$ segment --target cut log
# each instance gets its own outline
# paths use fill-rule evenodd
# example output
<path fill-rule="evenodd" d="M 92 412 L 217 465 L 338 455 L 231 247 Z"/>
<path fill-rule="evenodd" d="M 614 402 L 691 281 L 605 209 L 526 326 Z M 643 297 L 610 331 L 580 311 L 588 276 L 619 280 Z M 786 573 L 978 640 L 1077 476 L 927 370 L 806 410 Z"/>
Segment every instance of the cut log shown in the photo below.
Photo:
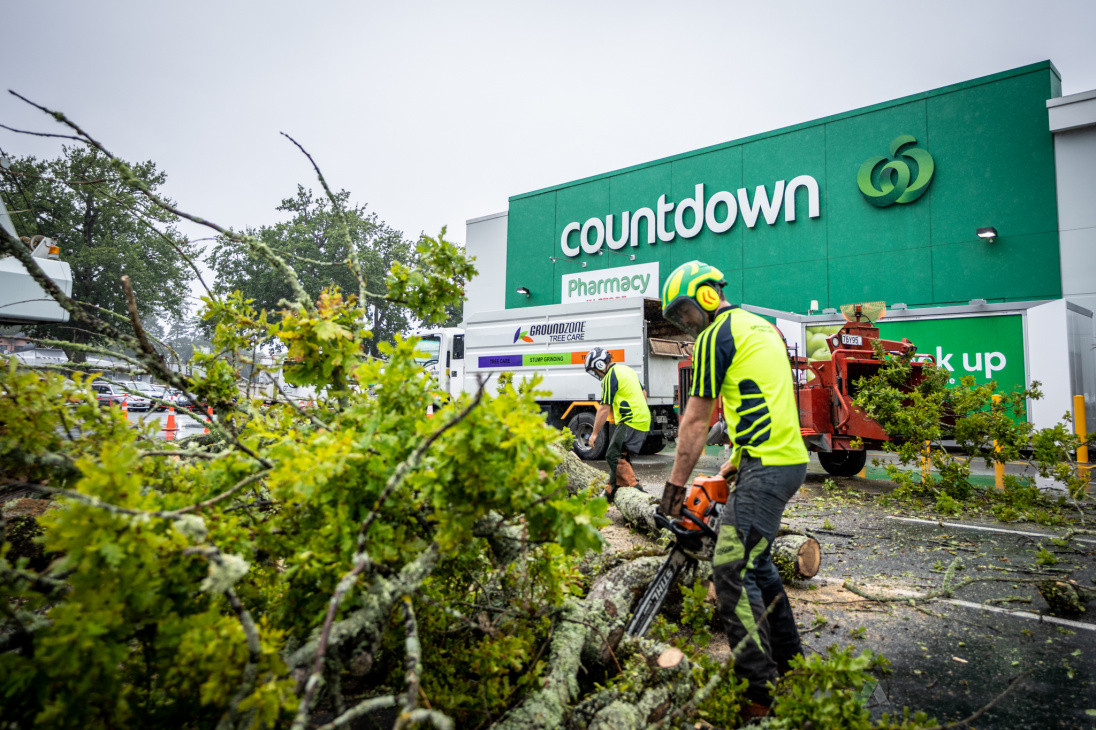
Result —
<path fill-rule="evenodd" d="M 781 575 L 783 581 L 787 583 L 797 579 L 804 580 L 812 578 L 818 573 L 821 561 L 821 551 L 819 543 L 813 538 L 803 535 L 788 534 L 777 537 L 773 544 L 772 557 Z"/>
<path fill-rule="evenodd" d="M 634 529 L 644 534 L 654 537 L 658 537 L 661 531 L 654 522 L 655 508 L 659 502 L 658 498 L 637 488 L 631 487 L 621 487 L 616 490 L 614 503 L 627 524 Z"/>
<path fill-rule="evenodd" d="M 562 474 L 566 476 L 568 493 L 574 495 L 592 486 L 604 486 L 607 482 L 607 475 L 594 467 L 588 465 L 576 456 L 573 451 L 556 446 L 552 446 L 553 450 L 562 457 L 560 463 L 555 470 L 555 475 L 558 476 Z"/>
<path fill-rule="evenodd" d="M 675 647 L 670 647 L 661 653 L 657 659 L 657 664 L 660 668 L 665 669 L 675 667 L 684 659 L 685 655 L 683 651 Z"/>
<path fill-rule="evenodd" d="M 623 634 L 633 607 L 657 572 L 664 560 L 663 556 L 654 556 L 631 561 L 609 571 L 595 580 L 584 601 L 588 609 L 589 631 L 582 648 L 583 660 L 588 664 L 595 663 L 605 665 L 612 661 L 612 655 Z"/>

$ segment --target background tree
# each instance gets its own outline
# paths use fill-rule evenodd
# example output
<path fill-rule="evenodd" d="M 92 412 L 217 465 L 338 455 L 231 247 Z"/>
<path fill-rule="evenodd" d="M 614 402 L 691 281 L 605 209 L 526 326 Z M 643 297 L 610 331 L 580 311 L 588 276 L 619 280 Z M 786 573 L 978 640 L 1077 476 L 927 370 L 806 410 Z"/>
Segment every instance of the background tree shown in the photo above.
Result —
<path fill-rule="evenodd" d="M 195 353 L 201 351 L 209 351 L 212 347 L 209 329 L 196 313 L 179 318 L 164 318 L 157 321 L 147 320 L 144 325 L 149 334 L 171 349 L 175 353 L 166 355 L 167 360 L 185 370 Z"/>
<path fill-rule="evenodd" d="M 314 196 L 312 190 L 299 185 L 295 197 L 283 199 L 277 210 L 291 214 L 291 220 L 247 231 L 292 265 L 305 292 L 314 300 L 324 288 L 337 286 L 347 295 L 359 292 L 359 283 L 350 267 L 349 254 L 339 216 L 343 217 L 360 262 L 366 290 L 379 298 L 370 298 L 366 305 L 366 313 L 373 337 L 364 343 L 367 354 L 379 355 L 378 345 L 415 326 L 408 309 L 400 304 L 379 297 L 386 292 L 385 280 L 393 261 L 415 266 L 418 254 L 413 246 L 363 205 L 350 205 L 350 192 L 342 191 L 334 195 L 337 205 L 327 198 Z M 238 290 L 260 310 L 266 310 L 274 322 L 280 317 L 280 301 L 293 301 L 293 292 L 283 276 L 269 265 L 268 261 L 254 251 L 236 246 L 219 245 L 209 256 L 209 263 L 216 273 L 215 289 L 222 295 Z"/>
<path fill-rule="evenodd" d="M 144 318 L 167 314 L 181 318 L 189 280 L 185 256 L 193 252 L 192 245 L 173 228 L 176 217 L 137 194 L 126 184 L 106 156 L 97 150 L 80 147 L 64 147 L 62 157 L 43 161 L 32 156 L 11 158 L 8 169 L 0 168 L 0 188 L 20 236 L 45 235 L 59 242 L 62 258 L 70 264 L 73 277 L 73 299 L 92 312 L 99 308 L 127 317 L 125 296 L 119 277 L 129 275 L 135 293 L 139 314 Z M 26 328 L 29 333 L 82 346 L 94 342 L 90 331 L 72 323 L 31 325 Z M 133 175 L 152 192 L 158 190 L 167 178 L 149 161 L 128 166 Z M 85 362 L 87 353 L 75 347 L 64 349 L 72 362 Z"/>

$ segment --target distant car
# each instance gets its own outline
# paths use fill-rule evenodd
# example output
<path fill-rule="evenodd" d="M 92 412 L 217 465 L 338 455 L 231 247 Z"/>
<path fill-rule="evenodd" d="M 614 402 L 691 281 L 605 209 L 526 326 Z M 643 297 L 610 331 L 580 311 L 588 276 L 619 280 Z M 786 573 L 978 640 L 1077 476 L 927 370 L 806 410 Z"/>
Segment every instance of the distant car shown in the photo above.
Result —
<path fill-rule="evenodd" d="M 120 406 L 125 400 L 125 394 L 120 387 L 104 382 L 96 381 L 92 383 L 92 388 L 97 397 L 97 401 L 100 406 L 108 407 L 112 404 L 116 403 Z"/>
<path fill-rule="evenodd" d="M 121 389 L 126 395 L 126 403 L 128 410 L 139 411 L 149 411 L 152 407 L 152 402 L 148 397 L 151 393 L 152 386 L 150 384 L 132 381 L 127 381 L 120 384 Z"/>

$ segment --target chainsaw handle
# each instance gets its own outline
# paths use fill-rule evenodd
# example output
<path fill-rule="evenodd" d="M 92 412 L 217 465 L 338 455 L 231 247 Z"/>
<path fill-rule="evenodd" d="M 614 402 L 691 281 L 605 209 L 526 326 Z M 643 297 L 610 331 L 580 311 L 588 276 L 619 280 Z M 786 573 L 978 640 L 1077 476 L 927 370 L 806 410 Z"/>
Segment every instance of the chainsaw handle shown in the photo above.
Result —
<path fill-rule="evenodd" d="M 678 538 L 682 539 L 693 537 L 697 537 L 696 532 L 685 527 L 683 520 L 671 520 L 661 514 L 656 512 L 654 515 L 654 521 L 659 528 L 668 530 Z M 683 511 L 683 518 L 687 518 L 691 521 L 698 525 L 703 534 L 716 539 L 719 534 L 694 515 L 687 511 Z"/>

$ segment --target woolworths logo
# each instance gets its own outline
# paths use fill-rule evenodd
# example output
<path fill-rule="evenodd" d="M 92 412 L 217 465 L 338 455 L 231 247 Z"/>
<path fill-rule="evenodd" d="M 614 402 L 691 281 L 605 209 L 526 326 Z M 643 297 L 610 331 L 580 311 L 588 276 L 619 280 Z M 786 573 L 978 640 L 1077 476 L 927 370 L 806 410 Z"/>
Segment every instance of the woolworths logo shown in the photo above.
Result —
<path fill-rule="evenodd" d="M 869 203 L 877 207 L 886 207 L 894 203 L 905 204 L 915 201 L 926 192 L 934 174 L 934 160 L 926 150 L 913 146 L 917 141 L 912 135 L 900 135 L 890 143 L 891 160 L 885 157 L 871 157 L 862 164 L 857 175 L 857 183 L 861 192 Z"/>

